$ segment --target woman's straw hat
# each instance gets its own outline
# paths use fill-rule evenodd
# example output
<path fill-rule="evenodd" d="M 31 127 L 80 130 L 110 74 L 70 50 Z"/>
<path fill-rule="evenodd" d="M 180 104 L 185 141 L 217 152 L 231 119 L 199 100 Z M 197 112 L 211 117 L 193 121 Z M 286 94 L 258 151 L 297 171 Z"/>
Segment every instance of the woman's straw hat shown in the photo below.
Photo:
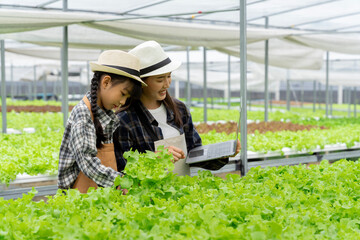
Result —
<path fill-rule="evenodd" d="M 149 41 L 142 43 L 137 46 L 128 52 L 140 59 L 140 76 L 141 78 L 145 77 L 158 75 L 170 72 L 177 69 L 182 63 L 178 61 L 172 61 L 167 55 L 162 48 L 157 42 L 153 41 Z"/>

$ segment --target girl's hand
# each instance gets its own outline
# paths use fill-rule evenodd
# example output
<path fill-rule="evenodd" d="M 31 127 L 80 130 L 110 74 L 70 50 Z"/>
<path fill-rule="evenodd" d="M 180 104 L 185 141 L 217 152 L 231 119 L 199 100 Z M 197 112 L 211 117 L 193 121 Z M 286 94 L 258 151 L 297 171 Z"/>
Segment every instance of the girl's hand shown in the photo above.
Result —
<path fill-rule="evenodd" d="M 129 192 L 128 191 L 127 189 L 121 189 L 120 185 L 119 187 L 118 185 L 117 190 L 121 190 L 124 196 L 125 195 Z"/>
<path fill-rule="evenodd" d="M 170 146 L 165 149 L 168 149 L 168 152 L 172 154 L 174 158 L 174 163 L 180 160 L 180 159 L 184 159 L 185 158 L 185 154 L 184 153 L 181 149 L 174 146 Z"/>

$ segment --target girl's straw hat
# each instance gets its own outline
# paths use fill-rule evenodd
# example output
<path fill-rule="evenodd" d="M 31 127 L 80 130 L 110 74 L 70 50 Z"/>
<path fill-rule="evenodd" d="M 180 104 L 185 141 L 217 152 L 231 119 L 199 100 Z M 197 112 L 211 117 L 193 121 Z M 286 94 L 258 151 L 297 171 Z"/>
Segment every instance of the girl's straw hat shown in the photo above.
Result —
<path fill-rule="evenodd" d="M 146 85 L 140 78 L 140 63 L 138 58 L 133 55 L 120 50 L 107 50 L 102 52 L 99 57 L 97 62 L 90 62 L 90 67 L 93 72 L 98 71 L 124 76 L 134 79 L 140 82 L 146 86 Z"/>
<path fill-rule="evenodd" d="M 134 55 L 140 59 L 140 76 L 141 78 L 145 77 L 158 75 L 170 72 L 177 69 L 182 63 L 178 61 L 172 61 L 167 55 L 162 48 L 157 42 L 153 41 L 147 41 L 137 46 L 128 52 Z"/>

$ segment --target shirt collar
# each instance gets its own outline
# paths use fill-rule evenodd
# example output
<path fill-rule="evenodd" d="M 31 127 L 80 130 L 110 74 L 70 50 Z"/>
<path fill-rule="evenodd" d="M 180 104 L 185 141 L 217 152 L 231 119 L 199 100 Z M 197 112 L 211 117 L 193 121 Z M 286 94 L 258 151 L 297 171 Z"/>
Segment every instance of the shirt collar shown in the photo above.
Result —
<path fill-rule="evenodd" d="M 158 124 L 154 117 L 153 116 L 143 104 L 139 99 L 138 101 L 140 108 L 145 114 L 147 118 L 152 125 L 156 125 Z M 156 124 L 153 124 L 154 123 Z"/>
<path fill-rule="evenodd" d="M 105 129 L 106 126 L 112 122 L 112 121 L 116 123 L 119 121 L 115 114 L 112 110 L 107 110 L 100 108 L 97 104 L 95 110 L 98 117 L 100 123 L 103 129 Z M 91 103 L 91 95 L 89 90 L 86 95 L 88 98 Z"/>
<path fill-rule="evenodd" d="M 141 109 L 145 114 L 147 118 L 150 122 L 152 125 L 155 121 L 156 124 L 154 125 L 157 125 L 157 121 L 156 120 L 153 116 L 143 104 L 139 99 L 139 104 Z M 166 106 L 163 101 L 162 104 L 164 104 L 166 111 L 167 117 L 167 121 L 168 123 L 173 121 L 174 119 L 174 114 L 172 110 L 166 107 Z"/>

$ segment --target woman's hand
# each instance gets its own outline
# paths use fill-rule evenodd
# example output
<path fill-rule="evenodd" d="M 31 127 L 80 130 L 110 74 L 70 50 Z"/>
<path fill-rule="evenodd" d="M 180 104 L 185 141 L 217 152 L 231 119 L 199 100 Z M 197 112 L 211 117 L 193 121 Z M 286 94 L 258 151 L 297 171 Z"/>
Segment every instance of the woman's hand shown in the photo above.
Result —
<path fill-rule="evenodd" d="M 181 149 L 174 146 L 170 146 L 165 149 L 168 149 L 168 152 L 172 154 L 174 158 L 174 163 L 180 160 L 180 159 L 184 159 L 185 158 L 185 154 L 184 153 Z"/>
<path fill-rule="evenodd" d="M 237 143 L 236 150 L 235 154 L 230 157 L 234 157 L 240 152 L 241 146 L 241 144 L 239 139 L 237 139 Z"/>

